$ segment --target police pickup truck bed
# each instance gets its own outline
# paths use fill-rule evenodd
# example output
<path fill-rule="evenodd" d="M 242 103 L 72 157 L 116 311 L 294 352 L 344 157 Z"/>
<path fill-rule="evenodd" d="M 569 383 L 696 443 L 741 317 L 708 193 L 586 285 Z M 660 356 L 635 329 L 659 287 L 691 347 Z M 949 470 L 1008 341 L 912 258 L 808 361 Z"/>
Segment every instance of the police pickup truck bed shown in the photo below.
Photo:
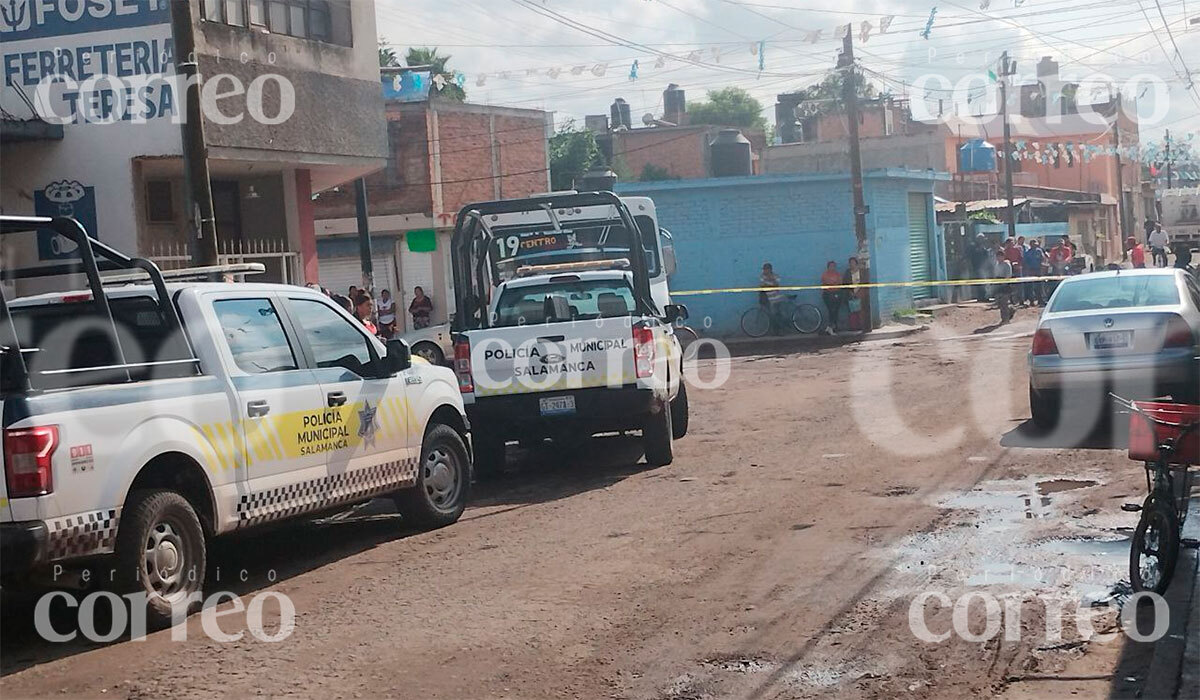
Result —
<path fill-rule="evenodd" d="M 455 235 L 455 287 L 460 312 L 456 316 L 454 366 L 473 427 L 476 471 L 486 473 L 504 468 L 506 442 L 537 443 L 547 437 L 569 450 L 595 433 L 641 430 L 647 464 L 658 466 L 673 461 L 672 441 L 686 434 L 688 418 L 686 388 L 682 379 L 682 351 L 670 323 L 686 316 L 686 309 L 669 303 L 651 201 L 636 202 L 644 222 L 636 222 L 626 201 L 610 193 L 554 193 L 546 196 L 469 205 L 460 215 Z"/>
<path fill-rule="evenodd" d="M 204 579 L 206 539 L 214 536 L 294 516 L 331 510 L 382 495 L 392 495 L 407 523 L 433 528 L 454 522 L 463 511 L 471 480 L 466 414 L 452 371 L 412 359 L 403 341 L 383 344 L 329 299 L 314 290 L 286 285 L 217 283 L 167 284 L 147 262 L 154 284 L 105 287 L 96 282 L 98 265 L 90 269 L 91 290 L 0 301 L 0 377 L 4 475 L 0 488 L 0 565 L 7 586 L 44 578 L 48 569 L 101 568 L 99 580 L 128 591 L 146 593 L 149 614 L 160 621 L 191 606 Z M 16 231 L 20 223 L 0 219 L 0 224 Z"/>

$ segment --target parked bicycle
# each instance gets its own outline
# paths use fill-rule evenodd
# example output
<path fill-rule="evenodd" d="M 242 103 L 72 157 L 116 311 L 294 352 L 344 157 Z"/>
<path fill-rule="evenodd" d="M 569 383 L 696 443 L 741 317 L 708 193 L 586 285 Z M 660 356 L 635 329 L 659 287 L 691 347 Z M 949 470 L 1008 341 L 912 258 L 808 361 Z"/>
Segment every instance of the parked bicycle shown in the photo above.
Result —
<path fill-rule="evenodd" d="M 741 318 L 741 328 L 746 335 L 753 338 L 762 338 L 773 331 L 778 332 L 789 326 L 801 334 L 810 334 L 818 332 L 824 325 L 822 313 L 818 307 L 811 304 L 795 302 L 796 295 L 787 295 L 785 299 L 777 303 L 773 307 L 761 303 L 745 311 Z"/>
<path fill-rule="evenodd" d="M 1149 494 L 1141 505 L 1134 503 L 1121 506 L 1124 511 L 1141 513 L 1131 544 L 1129 567 L 1131 585 L 1134 591 L 1152 591 L 1161 595 L 1168 587 L 1178 559 L 1182 526 L 1186 516 L 1192 476 L 1189 467 L 1200 463 L 1200 406 L 1186 404 L 1128 400 L 1110 393 L 1114 401 L 1130 412 L 1129 441 L 1129 458 L 1144 462 Z"/>

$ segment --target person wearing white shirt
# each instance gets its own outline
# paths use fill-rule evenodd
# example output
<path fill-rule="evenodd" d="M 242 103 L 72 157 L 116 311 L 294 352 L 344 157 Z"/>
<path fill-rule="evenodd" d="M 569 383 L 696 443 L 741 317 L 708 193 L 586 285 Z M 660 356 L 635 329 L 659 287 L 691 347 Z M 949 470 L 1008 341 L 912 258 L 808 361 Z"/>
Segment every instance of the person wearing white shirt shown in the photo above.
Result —
<path fill-rule="evenodd" d="M 379 326 L 380 335 L 385 339 L 389 339 L 394 336 L 396 328 L 395 301 L 391 296 L 389 290 L 383 289 L 380 297 L 376 304 L 376 309 Z"/>
<path fill-rule="evenodd" d="M 1167 267 L 1167 249 L 1169 245 L 1169 236 L 1162 228 L 1161 223 L 1155 222 L 1154 229 L 1148 236 L 1148 242 L 1152 252 L 1152 264 L 1161 267 Z"/>

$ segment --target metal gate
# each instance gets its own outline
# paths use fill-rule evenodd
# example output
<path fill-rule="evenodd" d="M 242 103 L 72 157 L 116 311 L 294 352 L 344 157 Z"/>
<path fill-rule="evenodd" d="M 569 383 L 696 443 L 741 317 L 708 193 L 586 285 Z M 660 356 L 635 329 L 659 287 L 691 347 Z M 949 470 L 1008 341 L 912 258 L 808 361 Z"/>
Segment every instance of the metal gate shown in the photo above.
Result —
<path fill-rule="evenodd" d="M 927 213 L 928 194 L 909 192 L 908 197 L 908 218 L 910 278 L 914 282 L 932 282 L 928 212 Z M 933 294 L 931 286 L 912 286 L 912 295 L 914 300 L 931 298 Z"/>
<path fill-rule="evenodd" d="M 288 250 L 287 241 L 274 239 L 218 241 L 218 264 L 262 263 L 266 269 L 263 274 L 250 276 L 248 282 L 274 282 L 288 284 L 304 284 L 299 268 L 299 253 Z M 151 245 L 149 258 L 165 271 L 186 268 L 193 266 L 187 243 L 177 242 L 156 242 Z M 240 281 L 244 281 L 245 275 L 237 275 Z"/>

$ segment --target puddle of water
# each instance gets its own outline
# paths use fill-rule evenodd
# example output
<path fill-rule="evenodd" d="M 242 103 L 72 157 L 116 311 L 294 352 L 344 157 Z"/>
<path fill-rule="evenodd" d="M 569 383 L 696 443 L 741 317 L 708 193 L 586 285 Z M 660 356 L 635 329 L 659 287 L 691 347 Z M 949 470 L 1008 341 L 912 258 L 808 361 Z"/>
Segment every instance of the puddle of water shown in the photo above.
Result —
<path fill-rule="evenodd" d="M 1061 478 L 1042 481 L 1037 482 L 1037 490 L 1039 494 L 1046 496 L 1057 493 L 1099 485 L 1097 481 L 1091 480 L 1063 479 Z"/>

